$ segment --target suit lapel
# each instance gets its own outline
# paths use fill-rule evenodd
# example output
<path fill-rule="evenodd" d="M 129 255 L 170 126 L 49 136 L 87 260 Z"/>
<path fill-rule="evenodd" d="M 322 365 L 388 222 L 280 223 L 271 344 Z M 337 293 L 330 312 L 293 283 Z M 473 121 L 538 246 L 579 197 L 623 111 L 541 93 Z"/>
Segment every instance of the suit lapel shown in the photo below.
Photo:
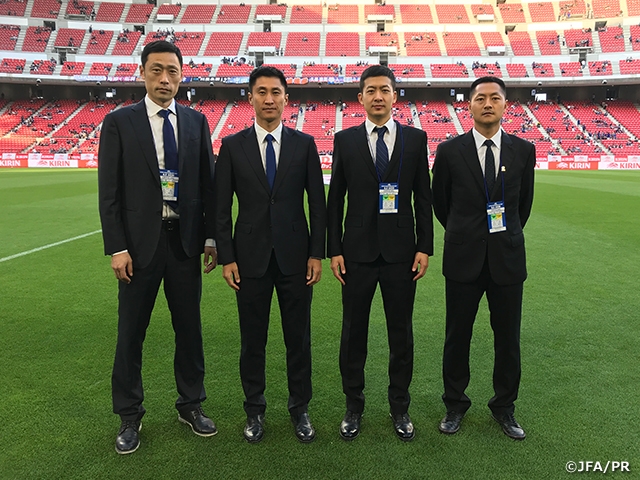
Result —
<path fill-rule="evenodd" d="M 374 163 L 369 147 L 365 125 L 363 122 L 360 126 L 355 129 L 356 137 L 356 142 L 355 142 L 360 153 L 361 158 L 365 163 L 368 169 L 373 176 L 378 182 L 378 176 L 375 167 Z"/>
<path fill-rule="evenodd" d="M 483 191 L 485 190 L 484 183 L 484 178 L 480 164 L 472 131 L 469 131 L 468 133 L 461 137 L 461 143 L 460 145 L 461 155 L 464 161 L 470 170 L 478 185 Z"/>
<path fill-rule="evenodd" d="M 160 185 L 160 177 L 158 160 L 153 137 L 144 100 L 142 100 L 133 106 L 131 110 L 132 113 L 130 117 L 132 128 L 139 142 L 145 158 L 158 185 Z"/>
<path fill-rule="evenodd" d="M 278 188 L 282 182 L 296 152 L 298 142 L 291 129 L 283 126 L 282 130 L 280 152 L 276 174 L 273 188 L 273 192 L 277 191 Z"/>
<path fill-rule="evenodd" d="M 506 174 L 511 171 L 510 167 L 513 162 L 515 158 L 515 153 L 513 143 L 511 139 L 507 133 L 503 131 L 502 136 L 500 152 L 502 172 L 498 172 L 497 180 L 494 189 L 498 188 L 502 189 L 502 181 Z"/>
<path fill-rule="evenodd" d="M 245 140 L 241 143 L 249 164 L 254 171 L 258 180 L 268 193 L 272 193 L 268 183 L 265 170 L 262 161 L 262 159 L 254 126 L 251 127 L 243 131 L 242 134 Z"/>
<path fill-rule="evenodd" d="M 178 122 L 178 141 L 179 163 L 179 171 L 183 171 L 183 167 L 186 160 L 186 154 L 188 139 L 188 134 L 192 129 L 191 116 L 186 112 L 187 108 L 180 105 L 176 101 L 176 111 Z"/>

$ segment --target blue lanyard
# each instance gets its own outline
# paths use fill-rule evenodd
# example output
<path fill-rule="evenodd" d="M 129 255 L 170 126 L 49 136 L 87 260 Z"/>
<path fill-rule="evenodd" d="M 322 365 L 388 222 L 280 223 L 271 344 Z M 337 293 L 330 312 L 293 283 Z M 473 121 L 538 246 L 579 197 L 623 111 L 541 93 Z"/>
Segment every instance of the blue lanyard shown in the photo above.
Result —
<path fill-rule="evenodd" d="M 402 127 L 398 121 L 394 119 L 395 125 L 396 123 L 397 134 L 399 133 L 401 141 L 400 162 L 398 170 L 397 181 L 398 189 L 399 187 L 400 174 L 402 168 L 404 153 L 404 143 Z M 375 166 L 378 179 L 380 184 L 382 182 L 380 173 L 376 164 Z M 391 162 L 391 157 L 388 161 Z M 369 135 L 369 142 L 371 141 Z"/>

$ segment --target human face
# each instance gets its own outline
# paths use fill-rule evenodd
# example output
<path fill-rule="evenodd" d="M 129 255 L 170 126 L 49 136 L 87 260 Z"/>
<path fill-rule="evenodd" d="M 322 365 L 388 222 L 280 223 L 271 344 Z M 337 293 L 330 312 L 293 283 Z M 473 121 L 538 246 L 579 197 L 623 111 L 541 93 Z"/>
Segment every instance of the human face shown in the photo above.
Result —
<path fill-rule="evenodd" d="M 487 138 L 491 137 L 497 132 L 500 127 L 500 122 L 506 107 L 506 99 L 503 92 L 498 84 L 489 82 L 478 84 L 470 101 L 470 111 L 474 121 L 474 127 Z"/>
<path fill-rule="evenodd" d="M 285 93 L 285 88 L 282 84 L 280 79 L 276 77 L 261 76 L 257 78 L 252 90 L 248 95 L 249 102 L 253 107 L 255 112 L 257 124 L 268 131 L 273 131 L 280 123 L 284 107 L 288 101 L 288 94 Z"/>
<path fill-rule="evenodd" d="M 144 80 L 147 93 L 150 99 L 155 103 L 163 108 L 167 108 L 177 93 L 182 77 L 182 70 L 178 58 L 174 53 L 168 52 L 150 53 L 145 64 L 140 66 L 140 75 Z"/>
<path fill-rule="evenodd" d="M 378 76 L 376 77 L 370 77 L 365 80 L 363 91 L 358 94 L 358 100 L 364 106 L 368 119 L 375 124 L 380 126 L 386 123 L 391 116 L 392 105 L 394 104 L 397 98 L 397 94 L 392 86 L 391 79 L 385 76 Z"/>

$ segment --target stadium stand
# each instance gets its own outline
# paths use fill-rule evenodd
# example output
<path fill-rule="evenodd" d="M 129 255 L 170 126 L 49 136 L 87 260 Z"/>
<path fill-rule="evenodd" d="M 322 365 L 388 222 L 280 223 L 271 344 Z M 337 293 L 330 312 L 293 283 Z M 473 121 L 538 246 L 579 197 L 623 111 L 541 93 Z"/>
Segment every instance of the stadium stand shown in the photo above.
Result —
<path fill-rule="evenodd" d="M 212 77 L 213 64 L 209 63 L 202 62 L 200 63 L 196 63 L 192 60 L 189 62 L 184 64 L 183 69 L 183 77 Z"/>
<path fill-rule="evenodd" d="M 124 23 L 133 24 L 146 24 L 151 18 L 152 13 L 155 5 L 149 4 L 141 4 L 133 3 L 130 7 Z"/>
<path fill-rule="evenodd" d="M 19 74 L 23 73 L 26 63 L 26 59 L 4 58 L 0 64 L 0 73 L 15 74 Z"/>
<path fill-rule="evenodd" d="M 93 76 L 101 76 L 99 75 L 109 76 L 113 65 L 112 63 L 95 62 L 91 66 L 88 75 Z"/>
<path fill-rule="evenodd" d="M 559 33 L 554 30 L 549 31 L 545 30 L 545 31 L 536 31 L 536 37 L 539 48 L 542 55 L 561 55 L 561 46 Z"/>
<path fill-rule="evenodd" d="M 395 17 L 395 9 L 393 5 L 388 5 L 380 3 L 381 4 L 369 5 L 365 5 L 364 8 L 365 20 L 371 15 L 390 15 Z"/>
<path fill-rule="evenodd" d="M 533 22 L 555 22 L 556 19 L 552 2 L 536 2 L 534 3 L 528 3 L 529 12 Z"/>
<path fill-rule="evenodd" d="M 248 39 L 247 43 L 247 47 L 256 46 L 263 47 L 273 47 L 279 51 L 281 47 L 282 33 L 280 32 L 251 32 Z"/>
<path fill-rule="evenodd" d="M 113 2 L 103 1 L 99 5 L 95 21 L 100 22 L 106 22 L 119 23 L 121 19 L 124 9 L 124 3 Z"/>
<path fill-rule="evenodd" d="M 625 50 L 624 33 L 622 27 L 605 27 L 598 30 L 598 34 L 601 47 L 603 53 L 614 52 L 624 52 Z"/>
<path fill-rule="evenodd" d="M 186 6 L 185 11 L 180 21 L 183 24 L 210 24 L 215 13 L 216 5 L 207 5 L 191 4 Z"/>
<path fill-rule="evenodd" d="M 640 25 L 631 25 L 630 28 L 630 42 L 632 46 L 632 51 L 636 51 L 640 50 Z"/>
<path fill-rule="evenodd" d="M 535 77 L 551 77 L 555 76 L 552 63 L 543 63 L 533 62 L 532 67 Z"/>
<path fill-rule="evenodd" d="M 524 78 L 528 76 L 528 73 L 525 64 L 516 64 L 512 63 L 510 64 L 506 64 L 506 68 L 508 73 L 508 76 L 512 78 Z"/>
<path fill-rule="evenodd" d="M 617 16 L 622 16 L 623 12 L 620 6 L 620 0 L 592 0 L 591 5 L 592 3 L 593 18 L 609 18 Z"/>
<path fill-rule="evenodd" d="M 583 72 L 582 65 L 578 62 L 560 62 L 559 66 L 561 72 L 561 76 L 566 77 L 573 77 L 582 76 Z"/>
<path fill-rule="evenodd" d="M 360 56 L 360 37 L 358 33 L 354 32 L 328 32 L 326 35 L 326 45 L 325 50 L 327 56 Z"/>
<path fill-rule="evenodd" d="M 79 48 L 82 44 L 86 31 L 81 29 L 64 28 L 60 28 L 57 32 L 57 36 L 54 45 L 57 47 L 74 47 Z"/>
<path fill-rule="evenodd" d="M 17 25 L 0 25 L 0 50 L 5 51 L 11 51 L 15 50 L 16 43 L 20 34 L 21 28 Z"/>
<path fill-rule="evenodd" d="M 589 71 L 591 76 L 611 75 L 612 71 L 611 62 L 607 60 L 599 61 L 589 62 Z"/>
<path fill-rule="evenodd" d="M 47 27 L 43 27 L 29 26 L 27 30 L 22 48 L 22 51 L 29 52 L 44 52 L 51 35 L 51 29 Z"/>
<path fill-rule="evenodd" d="M 318 5 L 293 5 L 291 8 L 290 24 L 322 24 L 322 6 Z"/>
<path fill-rule="evenodd" d="M 441 53 L 437 35 L 432 32 L 404 32 L 404 46 L 406 49 L 407 56 L 441 56 Z"/>
<path fill-rule="evenodd" d="M 336 64 L 308 64 L 303 66 L 302 73 L 303 77 L 337 77 L 343 73 L 343 67 Z"/>
<path fill-rule="evenodd" d="M 448 56 L 480 56 L 480 50 L 473 32 L 446 32 L 443 34 L 446 51 Z"/>
<path fill-rule="evenodd" d="M 436 4 L 436 12 L 439 24 L 466 24 L 470 23 L 469 20 L 465 5 L 448 5 Z"/>
<path fill-rule="evenodd" d="M 68 2 L 65 16 L 68 17 L 72 15 L 79 16 L 83 16 L 88 20 L 93 12 L 95 14 L 95 7 L 94 3 L 84 0 L 73 0 L 70 2 Z"/>
<path fill-rule="evenodd" d="M 307 57 L 319 55 L 320 43 L 320 32 L 289 32 L 286 43 L 285 52 L 285 56 L 302 56 Z"/>
<path fill-rule="evenodd" d="M 36 18 L 57 18 L 60 11 L 61 3 L 57 0 L 34 0 L 32 10 L 30 16 Z"/>
<path fill-rule="evenodd" d="M 170 4 L 167 3 L 160 5 L 157 11 L 156 16 L 156 20 L 159 15 L 169 15 L 173 16 L 174 21 L 178 17 L 181 11 L 182 6 L 177 4 Z"/>
<path fill-rule="evenodd" d="M 136 31 L 134 32 L 124 32 L 119 34 L 117 38 L 111 54 L 119 56 L 127 56 L 131 55 L 139 42 L 141 36 L 141 32 Z"/>
<path fill-rule="evenodd" d="M 30 66 L 30 73 L 34 75 L 52 75 L 56 67 L 56 62 L 49 60 L 34 60 Z"/>
<path fill-rule="evenodd" d="M 90 38 L 84 54 L 91 55 L 104 55 L 110 43 L 114 33 L 113 31 L 106 31 L 101 29 L 97 31 L 95 30 L 90 34 Z"/>
<path fill-rule="evenodd" d="M 216 23 L 221 24 L 247 24 L 251 10 L 251 6 L 241 5 L 234 5 L 224 4 L 220 6 L 220 10 L 216 19 Z"/>
<path fill-rule="evenodd" d="M 565 30 L 564 33 L 565 40 L 568 47 L 586 47 L 593 46 L 593 41 L 592 32 L 590 28 L 585 28 L 583 29 L 575 29 Z"/>
<path fill-rule="evenodd" d="M 586 16 L 586 10 L 584 0 L 561 0 L 559 3 L 559 20 L 567 19 L 567 20 L 579 18 L 582 18 Z"/>
<path fill-rule="evenodd" d="M 212 32 L 205 50 L 205 56 L 237 56 L 243 39 L 243 34 L 240 32 Z"/>
<path fill-rule="evenodd" d="M 430 24 L 434 23 L 430 5 L 426 4 L 420 5 L 411 5 L 401 4 L 400 7 L 401 18 L 403 24 Z"/>
<path fill-rule="evenodd" d="M 359 24 L 359 5 L 336 5 L 328 5 L 328 24 Z"/>
<path fill-rule="evenodd" d="M 457 64 L 431 64 L 430 67 L 432 77 L 437 78 L 468 78 L 468 72 L 467 67 L 461 62 Z"/>
<path fill-rule="evenodd" d="M 0 6 L 0 15 L 5 16 L 11 16 L 24 17 L 25 13 L 27 2 L 23 0 L 5 0 Z"/>
<path fill-rule="evenodd" d="M 427 137 L 429 153 L 434 154 L 439 143 L 453 137 L 458 136 L 458 132 L 452 119 L 451 114 L 447 105 L 444 101 L 422 101 L 415 104 L 418 117 L 417 117 L 422 129 L 428 132 Z"/>
<path fill-rule="evenodd" d="M 388 64 L 389 68 L 393 71 L 396 78 L 425 78 L 425 72 L 423 64 Z"/>
<path fill-rule="evenodd" d="M 534 56 L 534 51 L 531 39 L 529 32 L 512 31 L 508 34 L 508 38 L 512 51 L 515 56 Z"/>
<path fill-rule="evenodd" d="M 116 67 L 116 71 L 114 73 L 114 77 L 130 77 L 136 75 L 139 69 L 139 65 L 132 63 L 122 63 Z"/>
<path fill-rule="evenodd" d="M 67 76 L 82 75 L 85 67 L 85 62 L 74 62 L 68 61 L 64 63 L 60 72 L 60 75 Z"/>
<path fill-rule="evenodd" d="M 200 50 L 205 36 L 204 32 L 176 32 L 174 36 L 174 44 L 179 47 L 183 56 L 196 56 Z"/>
<path fill-rule="evenodd" d="M 640 59 L 635 59 L 627 58 L 629 59 L 619 61 L 619 66 L 621 74 L 625 75 L 640 74 Z"/>
<path fill-rule="evenodd" d="M 518 3 L 504 3 L 499 5 L 498 5 L 500 13 L 504 23 L 513 24 L 524 24 L 526 21 L 522 4 Z"/>

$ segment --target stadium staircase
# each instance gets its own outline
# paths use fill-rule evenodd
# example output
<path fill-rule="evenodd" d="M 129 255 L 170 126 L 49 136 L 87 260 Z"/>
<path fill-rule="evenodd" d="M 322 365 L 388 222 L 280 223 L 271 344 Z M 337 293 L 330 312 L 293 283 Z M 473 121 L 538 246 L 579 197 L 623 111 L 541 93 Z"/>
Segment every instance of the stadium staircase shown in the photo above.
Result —
<path fill-rule="evenodd" d="M 285 13 L 285 18 L 283 19 L 283 23 L 290 24 L 291 16 L 291 8 L 287 8 L 286 15 Z"/>
<path fill-rule="evenodd" d="M 295 129 L 299 131 L 303 130 L 305 114 L 306 114 L 306 104 L 301 103 L 299 107 L 298 108 L 298 115 L 296 124 Z"/>
<path fill-rule="evenodd" d="M 561 149 L 563 153 L 565 153 L 560 144 L 558 144 L 557 140 L 551 137 L 547 131 L 541 125 L 540 121 L 536 117 L 527 104 L 521 104 L 522 107 L 526 114 L 537 124 L 541 126 L 536 127 L 543 137 L 550 138 L 551 144 L 552 142 L 553 147 Z"/>
<path fill-rule="evenodd" d="M 251 32 L 244 32 L 242 40 L 240 46 L 239 50 L 238 55 L 241 56 L 245 55 L 247 51 L 247 45 L 250 33 Z"/>
<path fill-rule="evenodd" d="M 221 117 L 218 123 L 215 127 L 212 134 L 212 139 L 221 139 L 221 135 L 222 130 L 226 124 L 229 116 L 233 107 L 233 103 L 229 101 L 225 107 L 225 111 Z"/>
<path fill-rule="evenodd" d="M 411 115 L 414 122 L 414 127 L 418 129 L 422 129 L 422 127 L 418 113 L 415 103 L 412 102 L 410 108 Z"/>
<path fill-rule="evenodd" d="M 466 132 L 460 121 L 457 114 L 456 113 L 453 104 L 447 103 L 447 109 L 458 134 L 462 134 Z"/>
<path fill-rule="evenodd" d="M 174 20 L 172 23 L 173 24 L 180 24 L 184 15 L 186 10 L 186 5 L 185 8 L 181 8 L 181 9 L 178 15 Z M 205 43 L 203 40 L 203 44 Z"/>
<path fill-rule="evenodd" d="M 20 32 L 18 36 L 18 39 L 15 46 L 14 51 L 19 52 L 17 51 L 22 51 L 27 30 L 27 28 L 21 28 Z M 27 5 L 31 5 L 30 3 Z"/>
<path fill-rule="evenodd" d="M 340 105 L 336 107 L 335 126 L 335 131 L 338 132 L 342 130 L 343 128 L 343 114 L 342 110 L 341 105 Z M 306 105 L 305 107 L 305 113 L 306 111 Z"/>

